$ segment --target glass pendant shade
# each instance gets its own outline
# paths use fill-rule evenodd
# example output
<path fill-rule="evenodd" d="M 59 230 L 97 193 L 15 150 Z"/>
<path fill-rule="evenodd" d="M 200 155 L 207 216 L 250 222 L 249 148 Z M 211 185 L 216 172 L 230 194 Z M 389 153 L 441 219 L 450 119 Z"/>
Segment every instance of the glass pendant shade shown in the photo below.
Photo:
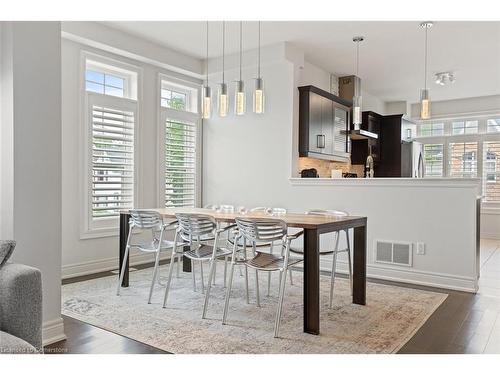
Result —
<path fill-rule="evenodd" d="M 219 87 L 218 100 L 218 112 L 220 117 L 226 117 L 228 113 L 229 103 L 227 84 L 223 83 L 221 83 Z"/>
<path fill-rule="evenodd" d="M 354 130 L 359 130 L 362 123 L 362 114 L 361 110 L 362 106 L 362 97 L 360 96 L 354 96 L 353 99 L 353 120 Z"/>
<path fill-rule="evenodd" d="M 205 119 L 209 119 L 211 116 L 211 109 L 212 105 L 211 94 L 211 88 L 208 86 L 203 86 L 202 99 L 202 118 Z"/>
<path fill-rule="evenodd" d="M 244 82 L 240 80 L 241 81 L 236 81 L 235 100 L 235 114 L 238 115 L 244 115 L 246 111 L 246 98 L 244 86 Z"/>
<path fill-rule="evenodd" d="M 256 80 L 254 93 L 253 94 L 253 109 L 254 113 L 259 114 L 263 114 L 264 112 L 264 105 L 265 101 L 264 92 L 263 82 L 262 78 L 257 78 Z"/>
<path fill-rule="evenodd" d="M 420 115 L 421 119 L 429 119 L 430 117 L 430 109 L 429 90 L 427 89 L 421 89 L 421 97 L 420 95 L 421 103 L 421 108 Z"/>

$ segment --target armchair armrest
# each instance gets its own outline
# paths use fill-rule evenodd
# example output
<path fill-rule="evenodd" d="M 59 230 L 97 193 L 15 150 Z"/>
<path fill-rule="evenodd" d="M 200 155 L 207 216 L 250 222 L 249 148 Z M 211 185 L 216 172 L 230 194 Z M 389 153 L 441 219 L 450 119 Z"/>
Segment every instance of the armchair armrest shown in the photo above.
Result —
<path fill-rule="evenodd" d="M 304 232 L 305 231 L 301 230 L 300 231 L 294 234 L 287 234 L 287 240 L 294 240 L 303 235 Z"/>
<path fill-rule="evenodd" d="M 230 225 L 220 229 L 217 229 L 216 233 L 219 234 L 231 229 L 235 228 L 238 225 L 236 224 L 232 224 Z"/>
<path fill-rule="evenodd" d="M 6 263 L 0 269 L 0 330 L 1 330 L 26 341 L 41 351 L 42 349 L 42 293 L 41 272 L 37 269 L 25 265 L 12 263 Z"/>

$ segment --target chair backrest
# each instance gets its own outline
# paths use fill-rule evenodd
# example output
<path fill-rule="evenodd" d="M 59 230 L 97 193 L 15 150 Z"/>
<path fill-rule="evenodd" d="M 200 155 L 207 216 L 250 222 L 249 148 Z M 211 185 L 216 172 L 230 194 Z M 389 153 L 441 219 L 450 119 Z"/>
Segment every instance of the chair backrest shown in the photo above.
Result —
<path fill-rule="evenodd" d="M 209 205 L 205 205 L 204 208 L 207 209 L 216 210 L 220 207 L 219 206 L 212 204 L 207 204 Z"/>
<path fill-rule="evenodd" d="M 260 219 L 240 218 L 236 218 L 236 223 L 240 234 L 245 238 L 251 242 L 263 242 L 261 241 L 269 242 L 281 240 L 287 233 L 287 225 L 284 221 L 275 219 Z"/>
<path fill-rule="evenodd" d="M 271 214 L 274 215 L 285 215 L 287 212 L 288 211 L 284 208 L 272 208 L 271 210 Z"/>
<path fill-rule="evenodd" d="M 216 228 L 216 223 L 215 219 L 211 216 L 207 215 L 193 214 L 186 214 L 180 213 L 176 215 L 178 222 L 178 227 L 180 232 L 183 239 L 188 240 L 198 239 L 202 236 L 213 233 Z"/>
<path fill-rule="evenodd" d="M 157 211 L 139 210 L 130 210 L 131 223 L 134 227 L 142 229 L 149 229 L 153 228 L 154 229 L 159 228 L 163 224 L 163 220 L 161 215 Z"/>
<path fill-rule="evenodd" d="M 284 208 L 277 208 L 259 207 L 255 207 L 250 210 L 250 212 L 260 212 L 265 213 L 269 215 L 277 215 L 275 216 L 283 215 L 287 213 L 287 210 Z"/>
<path fill-rule="evenodd" d="M 313 209 L 315 210 L 310 210 L 305 213 L 308 215 L 312 215 L 331 216 L 335 216 L 340 217 L 349 216 L 349 213 L 345 212 L 346 211 L 334 210 L 327 210 Z"/>
<path fill-rule="evenodd" d="M 265 213 L 268 212 L 268 208 L 266 207 L 257 207 L 250 209 L 250 212 L 261 212 Z"/>
<path fill-rule="evenodd" d="M 225 213 L 233 213 L 234 211 L 234 207 L 233 205 L 223 204 L 219 206 L 219 211 Z"/>

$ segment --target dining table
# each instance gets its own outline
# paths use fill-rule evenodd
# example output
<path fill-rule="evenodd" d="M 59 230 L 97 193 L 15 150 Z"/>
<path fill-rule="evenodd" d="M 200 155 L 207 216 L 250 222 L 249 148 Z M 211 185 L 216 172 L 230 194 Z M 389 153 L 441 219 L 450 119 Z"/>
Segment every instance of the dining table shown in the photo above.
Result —
<path fill-rule="evenodd" d="M 234 223 L 236 218 L 240 217 L 260 219 L 265 218 L 274 218 L 284 221 L 288 227 L 303 229 L 303 331 L 310 334 L 320 335 L 320 235 L 353 228 L 353 244 L 352 303 L 360 305 L 366 305 L 366 253 L 367 217 L 361 216 L 338 216 L 310 215 L 299 213 L 290 213 L 274 215 L 261 212 L 230 212 L 201 208 L 194 208 L 179 207 L 175 208 L 155 208 L 147 210 L 158 212 L 164 219 L 174 219 L 178 213 L 209 215 L 219 223 Z M 123 263 L 129 230 L 130 210 L 121 210 L 120 214 L 119 265 L 120 272 Z M 125 264 L 125 271 L 121 287 L 129 287 L 129 258 Z M 191 262 L 187 257 L 183 257 L 183 272 L 191 272 Z"/>

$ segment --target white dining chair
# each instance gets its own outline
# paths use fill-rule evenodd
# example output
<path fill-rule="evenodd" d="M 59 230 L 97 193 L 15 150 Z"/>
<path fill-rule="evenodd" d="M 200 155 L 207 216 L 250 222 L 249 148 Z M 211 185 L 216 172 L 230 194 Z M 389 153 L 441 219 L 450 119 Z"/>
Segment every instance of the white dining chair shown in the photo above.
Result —
<path fill-rule="evenodd" d="M 274 327 L 274 337 L 278 337 L 282 312 L 287 272 L 291 266 L 303 261 L 299 259 L 290 258 L 290 242 L 297 236 L 288 234 L 287 226 L 284 221 L 275 219 L 262 219 L 236 218 L 236 224 L 238 228 L 238 233 L 235 240 L 232 253 L 228 287 L 226 290 L 225 302 L 223 314 L 222 324 L 226 324 L 234 271 L 234 266 L 238 264 L 242 264 L 246 267 L 253 268 L 256 272 L 256 285 L 257 305 L 259 305 L 258 286 L 257 271 L 271 272 L 279 271 L 279 298 Z M 262 242 L 279 242 L 281 243 L 284 249 L 283 253 L 279 255 L 256 251 L 256 244 Z M 241 248 L 237 245 L 240 238 L 244 238 L 245 246 L 247 242 L 252 246 L 253 252 L 253 256 L 248 259 L 245 247 Z M 244 256 L 237 256 L 242 252 Z"/>
<path fill-rule="evenodd" d="M 152 296 L 157 277 L 161 250 L 173 249 L 175 243 L 164 238 L 166 232 L 175 230 L 176 221 L 173 221 L 165 223 L 162 216 L 157 211 L 137 210 L 130 210 L 129 232 L 123 261 L 117 288 L 117 295 L 119 296 L 124 276 L 125 266 L 128 259 L 131 248 L 135 248 L 142 252 L 154 254 L 155 258 L 153 276 L 149 292 L 148 303 L 151 303 Z M 136 243 L 131 243 L 132 236 L 144 231 L 151 233 L 151 241 Z M 174 257 L 171 257 L 171 267 L 173 267 Z"/>

